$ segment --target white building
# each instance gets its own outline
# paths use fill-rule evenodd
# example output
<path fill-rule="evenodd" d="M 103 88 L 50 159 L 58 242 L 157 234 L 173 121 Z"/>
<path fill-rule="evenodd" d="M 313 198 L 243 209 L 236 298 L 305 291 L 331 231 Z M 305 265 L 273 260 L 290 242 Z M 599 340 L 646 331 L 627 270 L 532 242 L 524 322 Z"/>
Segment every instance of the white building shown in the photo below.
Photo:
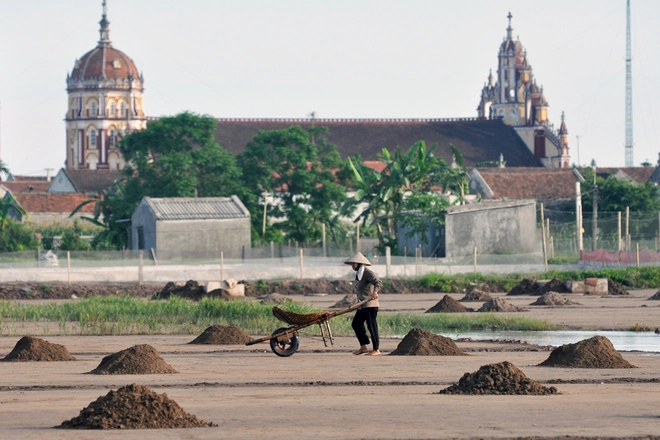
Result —
<path fill-rule="evenodd" d="M 127 55 L 113 47 L 109 37 L 109 22 L 106 16 L 106 9 L 104 0 L 102 18 L 100 22 L 100 39 L 97 46 L 76 61 L 73 70 L 67 77 L 68 108 L 65 119 L 66 123 L 66 169 L 103 169 L 118 170 L 124 168 L 124 160 L 117 148 L 118 140 L 130 131 L 144 129 L 146 125 L 146 118 L 142 107 L 143 77 L 138 71 L 134 63 Z"/>

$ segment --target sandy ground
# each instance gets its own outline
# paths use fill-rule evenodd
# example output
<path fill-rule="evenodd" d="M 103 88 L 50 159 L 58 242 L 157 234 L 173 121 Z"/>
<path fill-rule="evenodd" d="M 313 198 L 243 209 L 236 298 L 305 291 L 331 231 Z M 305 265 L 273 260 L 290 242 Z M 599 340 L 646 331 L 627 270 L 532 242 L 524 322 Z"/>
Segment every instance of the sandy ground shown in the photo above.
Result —
<path fill-rule="evenodd" d="M 580 437 L 634 437 L 660 435 L 660 335 L 656 353 L 622 352 L 624 358 L 639 368 L 627 370 L 567 369 L 535 366 L 547 358 L 549 351 L 520 351 L 520 344 L 489 342 L 458 342 L 470 356 L 452 357 L 351 356 L 356 343 L 353 338 L 336 338 L 335 346 L 325 349 L 319 337 L 302 337 L 300 351 L 288 358 L 279 358 L 270 351 L 267 343 L 251 346 L 210 346 L 186 345 L 197 335 L 184 336 L 129 336 L 115 337 L 47 336 L 45 340 L 65 345 L 79 361 L 57 362 L 0 363 L 0 438 L 70 439 L 127 438 L 153 439 L 170 438 L 210 439 L 299 438 L 341 439 L 366 438 L 494 438 L 575 436 Z M 131 383 L 145 385 L 174 399 L 187 411 L 205 420 L 217 423 L 219 427 L 178 430 L 102 431 L 65 431 L 52 429 L 110 390 Z M 520 315 L 542 318 L 563 326 L 599 329 L 628 328 L 636 323 L 660 326 L 660 302 L 645 300 L 656 291 L 637 291 L 627 298 L 574 297 L 584 305 L 565 308 L 531 307 Z M 456 396 L 435 394 L 460 379 L 464 373 L 476 371 L 481 365 L 508 360 L 530 377 L 546 385 L 555 380 L 567 381 L 553 384 L 561 394 L 554 396 Z M 153 345 L 170 365 L 181 373 L 172 375 L 104 376 L 84 374 L 97 366 L 103 356 L 140 343 Z M 389 295 L 381 297 L 381 310 L 423 312 L 443 298 L 440 294 L 428 295 Z M 341 298 L 332 295 L 296 298 L 325 308 Z M 0 337 L 0 357 L 6 355 L 18 341 L 18 336 Z M 536 297 L 506 297 L 512 304 L 528 306 Z M 396 338 L 381 341 L 384 355 L 393 350 L 400 341 Z"/>

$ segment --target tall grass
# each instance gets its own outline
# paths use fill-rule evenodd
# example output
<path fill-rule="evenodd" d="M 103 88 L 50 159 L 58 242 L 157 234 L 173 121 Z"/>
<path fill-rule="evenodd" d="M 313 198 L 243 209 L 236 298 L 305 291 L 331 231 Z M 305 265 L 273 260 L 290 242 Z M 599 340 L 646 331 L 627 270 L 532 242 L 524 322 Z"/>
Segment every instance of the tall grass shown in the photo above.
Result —
<path fill-rule="evenodd" d="M 194 302 L 174 296 L 162 301 L 153 301 L 127 296 L 113 297 L 94 297 L 58 304 L 18 304 L 0 300 L 0 319 L 3 325 L 8 323 L 27 322 L 43 323 L 57 322 L 61 334 L 77 333 L 87 335 L 158 334 L 198 334 L 212 324 L 235 325 L 250 335 L 263 335 L 272 333 L 275 329 L 287 326 L 272 315 L 272 306 L 250 301 L 228 301 L 206 298 L 198 302 Z M 547 330 L 555 327 L 544 321 L 517 317 L 506 318 L 491 314 L 460 315 L 438 314 L 421 315 L 415 314 L 391 314 L 381 313 L 379 320 L 380 333 L 384 336 L 404 335 L 415 326 L 431 331 L 491 329 L 508 330 Z M 331 320 L 331 326 L 334 334 L 340 336 L 354 335 L 351 326 L 352 314 L 345 314 Z M 305 314 L 319 311 L 306 304 L 291 302 L 280 307 L 292 312 Z M 311 325 L 300 332 L 305 335 L 318 334 L 318 328 Z"/>

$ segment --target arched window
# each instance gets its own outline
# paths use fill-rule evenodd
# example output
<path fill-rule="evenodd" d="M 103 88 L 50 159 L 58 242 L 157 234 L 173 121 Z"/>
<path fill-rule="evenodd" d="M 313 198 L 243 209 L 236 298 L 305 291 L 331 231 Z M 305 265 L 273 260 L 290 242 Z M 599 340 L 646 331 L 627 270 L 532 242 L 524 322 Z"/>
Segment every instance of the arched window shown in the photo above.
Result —
<path fill-rule="evenodd" d="M 109 143 L 111 147 L 115 146 L 116 140 L 116 131 L 113 129 L 111 129 L 109 135 Z"/>
<path fill-rule="evenodd" d="M 91 146 L 95 147 L 97 143 L 97 139 L 96 130 L 91 130 L 90 133 L 90 146 Z"/>
<path fill-rule="evenodd" d="M 90 106 L 90 114 L 93 118 L 94 117 L 98 115 L 98 109 L 96 101 L 91 101 Z"/>
<path fill-rule="evenodd" d="M 110 105 L 110 116 L 112 117 L 116 117 L 117 115 L 117 107 L 115 102 L 111 100 Z"/>
<path fill-rule="evenodd" d="M 121 101 L 120 104 L 120 115 L 121 117 L 125 117 L 126 115 L 126 103 L 123 101 Z"/>

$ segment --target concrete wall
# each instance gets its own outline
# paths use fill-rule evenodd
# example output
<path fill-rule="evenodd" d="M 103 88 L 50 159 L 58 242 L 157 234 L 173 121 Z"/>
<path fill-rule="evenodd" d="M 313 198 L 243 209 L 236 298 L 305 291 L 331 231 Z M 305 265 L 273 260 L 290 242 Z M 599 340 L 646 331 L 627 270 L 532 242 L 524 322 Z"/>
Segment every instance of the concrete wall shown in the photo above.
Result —
<path fill-rule="evenodd" d="M 248 217 L 238 219 L 212 220 L 194 220 L 160 221 L 156 222 L 156 237 L 157 249 L 159 256 L 168 253 L 173 257 L 184 256 L 193 257 L 197 254 L 219 255 L 222 250 L 226 258 L 241 258 L 243 247 L 249 249 L 251 245 L 250 235 L 251 231 L 250 219 Z"/>
<path fill-rule="evenodd" d="M 459 206 L 450 208 L 446 216 L 446 258 L 454 258 L 472 255 L 475 246 L 478 253 L 493 254 L 509 254 L 532 253 L 540 251 L 540 234 L 536 225 L 536 202 L 525 200 L 523 201 L 493 202 Z"/>

